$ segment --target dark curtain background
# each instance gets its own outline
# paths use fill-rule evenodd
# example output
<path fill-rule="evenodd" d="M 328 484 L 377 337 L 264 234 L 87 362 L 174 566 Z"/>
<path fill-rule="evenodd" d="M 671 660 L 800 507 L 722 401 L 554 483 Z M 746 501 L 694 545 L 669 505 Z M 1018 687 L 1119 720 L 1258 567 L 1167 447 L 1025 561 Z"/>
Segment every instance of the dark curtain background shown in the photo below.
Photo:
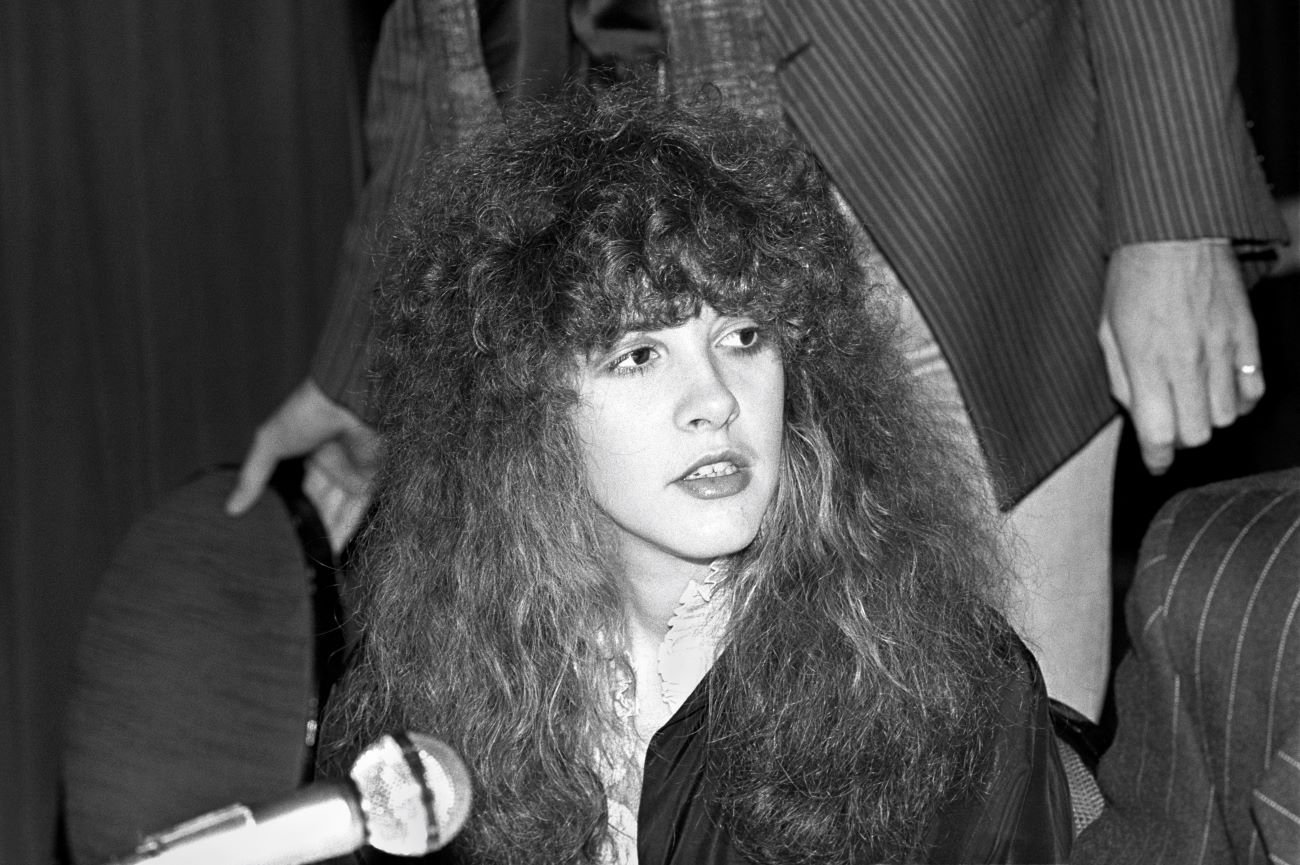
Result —
<path fill-rule="evenodd" d="M 93 585 L 125 527 L 161 493 L 204 465 L 240 459 L 254 427 L 304 373 L 324 311 L 341 230 L 359 180 L 355 13 L 348 0 L 12 0 L 0 5 L 0 453 L 0 533 L 0 864 L 23 865 L 50 860 L 61 715 L 70 661 Z"/>

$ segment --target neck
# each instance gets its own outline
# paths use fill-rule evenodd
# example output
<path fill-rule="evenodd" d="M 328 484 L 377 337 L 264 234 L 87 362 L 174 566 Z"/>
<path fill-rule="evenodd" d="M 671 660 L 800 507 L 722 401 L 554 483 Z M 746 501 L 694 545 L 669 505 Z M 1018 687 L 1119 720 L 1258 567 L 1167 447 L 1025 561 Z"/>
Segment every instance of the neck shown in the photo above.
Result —
<path fill-rule="evenodd" d="M 693 579 L 701 582 L 707 578 L 710 570 L 710 562 L 669 559 L 661 555 L 643 556 L 623 555 L 623 569 L 624 604 L 630 633 L 634 639 L 650 639 L 660 643 L 667 632 L 669 622 L 689 582 Z"/>
<path fill-rule="evenodd" d="M 704 582 L 709 575 L 711 563 L 686 561 L 674 558 L 666 560 L 663 556 L 652 556 L 650 561 L 638 561 L 625 555 L 623 562 L 624 605 L 627 619 L 627 651 L 635 682 L 636 715 L 635 728 L 647 745 L 652 736 L 668 719 L 675 707 L 666 704 L 663 693 L 663 682 L 659 674 L 660 652 L 668 632 L 669 624 L 690 581 Z"/>

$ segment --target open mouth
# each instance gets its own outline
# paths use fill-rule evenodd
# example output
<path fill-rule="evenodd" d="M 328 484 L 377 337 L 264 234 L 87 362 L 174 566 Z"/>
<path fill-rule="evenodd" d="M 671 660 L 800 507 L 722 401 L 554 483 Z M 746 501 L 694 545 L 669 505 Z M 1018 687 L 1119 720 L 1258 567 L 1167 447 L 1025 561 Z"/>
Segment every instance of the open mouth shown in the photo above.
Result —
<path fill-rule="evenodd" d="M 729 450 L 703 457 L 697 464 L 689 469 L 677 482 L 679 488 L 696 498 L 704 500 L 726 498 L 743 492 L 749 485 L 752 479 L 749 462 L 742 454 Z"/>
<path fill-rule="evenodd" d="M 740 469 L 735 463 L 729 460 L 710 463 L 700 467 L 684 477 L 683 480 L 694 480 L 724 477 L 737 473 Z"/>

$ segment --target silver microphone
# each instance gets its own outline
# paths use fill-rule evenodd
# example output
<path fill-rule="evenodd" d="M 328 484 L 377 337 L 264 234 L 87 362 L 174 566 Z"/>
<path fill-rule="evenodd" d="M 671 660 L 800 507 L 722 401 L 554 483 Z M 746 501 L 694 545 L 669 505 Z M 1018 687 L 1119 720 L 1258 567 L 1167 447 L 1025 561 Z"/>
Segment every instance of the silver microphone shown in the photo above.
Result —
<path fill-rule="evenodd" d="M 366 748 L 353 763 L 346 781 L 316 782 L 276 801 L 252 808 L 237 804 L 201 816 L 146 838 L 129 857 L 113 861 L 112 865 L 301 865 L 351 853 L 366 844 L 395 855 L 417 856 L 442 848 L 463 826 L 471 806 L 471 785 L 468 771 L 459 756 L 444 742 L 423 734 L 410 732 L 384 736 Z"/>

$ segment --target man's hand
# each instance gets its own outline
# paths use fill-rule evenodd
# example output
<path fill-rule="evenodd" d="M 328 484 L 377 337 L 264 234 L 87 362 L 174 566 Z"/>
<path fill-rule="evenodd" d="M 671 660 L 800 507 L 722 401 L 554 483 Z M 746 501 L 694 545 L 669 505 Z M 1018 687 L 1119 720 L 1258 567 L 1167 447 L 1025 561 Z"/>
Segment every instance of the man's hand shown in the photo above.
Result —
<path fill-rule="evenodd" d="M 226 501 L 226 512 L 234 517 L 246 512 L 261 495 L 270 476 L 280 459 L 311 453 L 312 457 L 306 469 L 304 488 L 315 502 L 333 536 L 355 525 L 355 519 L 364 506 L 377 457 L 377 434 L 353 414 L 327 397 L 311 379 L 305 379 L 286 399 L 271 417 L 259 427 L 241 468 L 237 485 Z"/>
<path fill-rule="evenodd" d="M 1136 430 L 1144 462 L 1151 473 L 1162 474 L 1173 461 L 1175 447 L 1204 445 L 1214 427 L 1226 427 L 1253 408 L 1265 391 L 1255 326 L 1237 261 L 1229 243 L 1220 239 L 1131 244 L 1118 248 L 1109 260 L 1099 335 L 1114 397 L 1127 409 Z"/>

